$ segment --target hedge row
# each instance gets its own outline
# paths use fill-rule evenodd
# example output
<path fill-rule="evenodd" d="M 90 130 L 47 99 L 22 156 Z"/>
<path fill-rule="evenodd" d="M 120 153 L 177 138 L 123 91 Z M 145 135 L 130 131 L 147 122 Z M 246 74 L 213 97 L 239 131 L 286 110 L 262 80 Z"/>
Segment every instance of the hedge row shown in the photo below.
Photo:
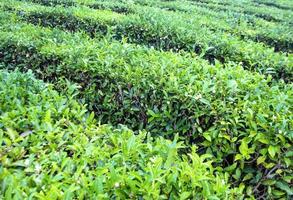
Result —
<path fill-rule="evenodd" d="M 293 45 L 292 30 L 291 26 L 284 24 L 278 23 L 268 22 L 264 20 L 253 17 L 246 16 L 240 13 L 222 12 L 214 11 L 204 7 L 196 6 L 186 2 L 184 3 L 176 1 L 166 2 L 159 2 L 148 2 L 147 5 L 159 7 L 165 9 L 182 12 L 189 13 L 189 15 L 185 15 L 190 18 L 198 17 L 197 21 L 203 25 L 209 27 L 210 29 L 221 30 L 228 32 L 234 35 L 237 35 L 244 39 L 249 39 L 258 42 L 262 42 L 265 44 L 275 48 L 275 51 L 293 52 Z"/>
<path fill-rule="evenodd" d="M 124 124 L 136 130 L 144 128 L 153 134 L 171 138 L 177 133 L 188 143 L 198 145 L 201 153 L 212 154 L 219 167 L 232 174 L 231 179 L 237 183 L 243 182 L 249 185 L 246 189 L 248 194 L 255 193 L 256 195 L 264 191 L 269 195 L 279 195 L 284 196 L 291 194 L 287 182 L 292 176 L 292 117 L 292 84 L 284 84 L 280 83 L 270 86 L 270 80 L 259 74 L 246 71 L 238 66 L 228 66 L 224 68 L 218 64 L 211 66 L 202 61 L 186 55 L 182 56 L 167 52 L 160 52 L 146 48 L 112 41 L 110 44 L 107 40 L 92 40 L 81 34 L 69 34 L 61 31 L 48 29 L 22 24 L 2 26 L 0 37 L 0 58 L 4 67 L 12 69 L 18 67 L 24 70 L 31 69 L 42 79 L 55 82 L 58 88 L 59 79 L 65 77 L 78 84 L 82 87 L 80 96 L 84 98 L 90 109 L 96 111 L 97 116 L 102 123 Z"/>
<path fill-rule="evenodd" d="M 217 1 L 219 0 L 200 0 L 200 2 L 209 3 L 215 3 L 221 5 L 228 5 L 244 7 L 243 5 L 248 6 L 249 8 L 253 7 L 251 6 L 260 7 L 262 12 L 264 12 L 264 9 L 271 9 L 276 12 L 280 9 L 287 10 L 293 9 L 293 5 L 291 1 L 289 0 L 278 0 L 278 2 L 277 2 L 274 0 L 251 0 L 253 1 L 247 0 L 243 0 L 239 2 L 235 1 L 227 0 Z M 255 10 L 255 9 L 256 8 L 252 9 Z"/>
<path fill-rule="evenodd" d="M 216 199 L 243 198 L 243 187 L 231 189 L 227 183 L 228 175 L 217 171 L 213 166 L 209 155 L 198 156 L 195 152 L 195 147 L 190 154 L 179 156 L 178 151 L 183 147 L 182 142 L 166 140 L 162 138 L 152 138 L 143 131 L 136 135 L 125 127 L 115 128 L 105 125 L 96 126 L 92 115 L 88 115 L 84 107 L 73 100 L 73 89 L 67 96 L 58 94 L 51 86 L 35 79 L 31 73 L 23 74 L 19 72 L 10 72 L 0 70 L 0 157 L 1 164 L 0 169 L 0 199 L 7 199 L 127 199 L 186 199 L 193 198 L 206 199 L 211 198 Z M 67 88 L 76 87 L 74 85 Z"/>
<path fill-rule="evenodd" d="M 256 3 L 256 4 L 270 6 L 268 7 L 273 7 L 286 10 L 290 10 L 293 11 L 293 5 L 291 1 L 290 0 L 288 1 L 284 0 L 286 1 L 281 1 L 277 2 L 274 0 L 254 0 L 252 1 Z M 290 4 L 291 2 L 291 6 Z"/>
<path fill-rule="evenodd" d="M 107 34 L 109 26 L 113 26 L 125 16 L 114 12 L 106 10 L 97 10 L 94 12 L 88 12 L 90 8 L 84 7 L 70 7 L 66 8 L 62 7 L 53 8 L 49 7 L 37 6 L 37 4 L 29 4 L 15 1 L 10 1 L 15 3 L 15 9 L 19 9 L 19 15 L 23 17 L 27 17 L 27 21 L 28 20 L 36 24 L 42 21 L 42 25 L 47 26 L 62 26 L 62 28 L 74 32 L 82 29 L 88 32 L 92 37 L 96 35 L 103 35 Z M 1 6 L 5 9 L 12 9 L 14 8 L 9 6 L 8 7 L 9 3 L 3 3 Z M 35 16 L 28 16 L 22 11 L 29 12 L 34 12 Z M 38 19 L 44 17 L 42 12 L 46 12 L 48 17 L 46 20 Z M 86 18 L 84 15 L 86 12 Z M 35 5 L 35 7 L 31 6 Z"/>
<path fill-rule="evenodd" d="M 228 1 L 231 2 L 230 6 L 228 5 L 224 5 L 216 4 L 213 2 L 199 2 L 193 1 L 192 4 L 200 6 L 207 7 L 214 10 L 220 10 L 230 12 L 235 12 L 247 14 L 255 16 L 266 20 L 269 21 L 279 22 L 292 24 L 292 20 L 293 16 L 292 12 L 287 10 L 282 10 L 270 7 L 264 6 L 248 5 L 251 3 L 242 4 L 238 2 L 232 1 Z"/>
<path fill-rule="evenodd" d="M 97 9 L 110 10 L 119 13 L 129 14 L 134 12 L 134 9 L 131 8 L 127 2 L 111 1 L 105 1 L 85 0 L 87 1 L 81 0 L 21 0 L 19 1 L 27 2 L 31 2 L 36 3 L 47 6 L 54 6 L 61 5 L 66 7 L 71 6 L 85 5 L 91 8 Z"/>
<path fill-rule="evenodd" d="M 133 7 L 126 3 L 117 1 L 101 1 L 103 2 L 88 0 L 89 1 L 77 0 L 77 4 L 78 3 L 82 5 L 88 6 L 95 9 L 106 9 L 111 10 L 115 12 L 127 14 L 134 13 L 135 11 L 135 9 Z"/>
<path fill-rule="evenodd" d="M 28 2 L 32 2 L 41 4 L 46 6 L 50 6 L 61 5 L 68 7 L 66 6 L 74 6 L 76 5 L 76 1 L 74 0 L 20 0 L 18 1 Z"/>
<path fill-rule="evenodd" d="M 290 82 L 292 78 L 293 58 L 292 54 L 287 55 L 279 53 L 275 53 L 273 49 L 269 49 L 260 44 L 249 41 L 243 41 L 231 35 L 221 32 L 213 32 L 206 28 L 196 26 L 196 22 L 191 21 L 187 21 L 175 13 L 162 11 L 161 9 L 149 8 L 140 10 L 139 14 L 134 15 L 124 15 L 116 13 L 107 13 L 106 17 L 97 14 L 97 10 L 84 7 L 73 7 L 69 8 L 57 7 L 49 7 L 39 6 L 35 4 L 21 4 L 11 5 L 6 2 L 5 6 L 18 11 L 19 15 L 24 19 L 34 24 L 40 24 L 45 26 L 62 28 L 67 30 L 74 31 L 78 29 L 88 32 L 92 36 L 97 33 L 106 32 L 106 25 L 110 26 L 113 37 L 119 40 L 126 36 L 127 41 L 155 47 L 159 49 L 172 50 L 176 51 L 181 50 L 194 51 L 212 62 L 217 59 L 223 62 L 235 61 L 236 62 L 242 62 L 246 69 L 257 71 L 264 74 L 271 73 L 277 79 L 283 79 Z M 100 24 L 105 25 L 101 30 L 99 28 Z"/>
<path fill-rule="evenodd" d="M 147 1 L 143 3 L 139 1 L 139 3 L 148 6 L 157 7 L 174 11 L 183 11 L 190 14 L 176 13 L 179 15 L 184 15 L 183 17 L 187 19 L 193 19 L 198 25 L 207 27 L 211 30 L 218 31 L 224 31 L 239 36 L 243 39 L 248 40 L 252 40 L 256 42 L 262 42 L 265 44 L 275 48 L 275 51 L 293 52 L 293 43 L 291 27 L 284 24 L 274 23 L 269 22 L 252 17 L 248 20 L 240 14 L 233 14 L 232 18 L 230 13 L 225 12 L 219 13 L 203 7 L 195 6 L 187 2 L 169 1 L 165 2 L 157 1 Z M 71 0 L 70 2 L 62 0 L 30 0 L 28 1 L 48 6 L 63 5 L 76 5 L 74 6 L 83 5 L 96 9 L 104 9 L 111 10 L 115 12 L 127 14 L 134 13 L 140 8 L 139 6 L 125 2 L 102 1 L 100 2 L 93 0 L 82 1 L 78 0 Z"/>

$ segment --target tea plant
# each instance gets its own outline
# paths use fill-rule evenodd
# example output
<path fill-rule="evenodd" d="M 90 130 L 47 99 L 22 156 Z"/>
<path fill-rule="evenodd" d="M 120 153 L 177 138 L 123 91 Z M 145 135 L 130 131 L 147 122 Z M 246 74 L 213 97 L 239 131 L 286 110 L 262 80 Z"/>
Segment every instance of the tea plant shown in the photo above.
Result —
<path fill-rule="evenodd" d="M 106 13 L 97 14 L 96 10 L 83 7 L 76 8 L 46 7 L 33 4 L 25 4 L 17 3 L 11 6 L 7 3 L 6 7 L 18 11 L 23 19 L 35 24 L 40 24 L 45 26 L 62 28 L 71 31 L 81 30 L 89 33 L 92 37 L 99 33 L 106 33 L 108 29 L 105 27 L 110 26 L 111 33 L 113 37 L 119 40 L 126 36 L 128 42 L 143 44 L 155 47 L 159 49 L 179 51 L 179 50 L 192 51 L 202 55 L 202 57 L 212 62 L 216 59 L 222 62 L 230 62 L 228 61 L 242 62 L 245 68 L 265 74 L 273 74 L 277 79 L 282 78 L 286 80 L 291 79 L 292 75 L 292 54 L 287 55 L 279 53 L 275 53 L 273 49 L 269 49 L 260 44 L 249 41 L 245 42 L 230 34 L 219 31 L 212 31 L 207 28 L 197 25 L 196 20 L 187 20 L 183 17 L 172 12 L 164 11 L 154 8 L 142 8 L 135 14 L 125 16 Z"/>
<path fill-rule="evenodd" d="M 46 0 L 10 1 L 0 1 L 0 104 L 0 199 L 250 199 L 290 199 L 293 193 L 292 189 L 293 89 L 292 81 L 293 63 L 290 49 L 291 23 L 288 19 L 288 10 L 269 5 L 269 0 L 251 1 L 212 0 L 190 1 L 169 1 L 148 0 L 119 1 Z M 252 6 L 268 9 L 265 15 L 279 18 L 275 21 L 259 17 L 265 11 L 256 9 Z M 261 41 L 276 48 L 257 43 Z M 283 0 L 286 7 L 290 6 L 287 0 Z M 276 11 L 283 12 L 277 17 Z M 48 83 L 37 80 L 34 76 Z"/>
<path fill-rule="evenodd" d="M 1 163 L 0 170 L 0 198 L 7 199 L 22 199 L 26 198 L 47 199 L 122 199 L 129 198 L 164 199 L 173 198 L 177 199 L 200 198 L 227 199 L 232 197 L 241 199 L 241 188 L 231 189 L 227 183 L 228 175 L 217 171 L 212 166 L 212 162 L 209 155 L 199 155 L 195 153 L 196 147 L 187 155 L 178 156 L 178 150 L 185 147 L 176 140 L 170 141 L 159 137 L 154 139 L 142 131 L 137 135 L 125 127 L 116 129 L 107 125 L 96 126 L 92 114 L 88 115 L 85 107 L 77 103 L 72 97 L 74 90 L 70 91 L 66 96 L 60 95 L 52 89 L 52 85 L 46 85 L 42 82 L 35 79 L 31 72 L 23 75 L 19 72 L 12 72 L 0 71 L 0 159 Z"/>
<path fill-rule="evenodd" d="M 246 71 L 234 65 L 224 67 L 220 65 L 211 66 L 203 61 L 196 60 L 192 57 L 157 51 L 112 41 L 102 40 L 92 40 L 81 34 L 70 34 L 60 31 L 41 28 L 23 24 L 6 27 L 7 31 L 1 32 L 1 42 L 0 51 L 1 59 L 7 68 L 19 67 L 23 70 L 31 69 L 42 79 L 54 82 L 59 88 L 58 79 L 65 77 L 78 84 L 82 87 L 80 97 L 84 98 L 90 109 L 95 111 L 102 123 L 125 124 L 135 130 L 145 128 L 154 136 L 161 135 L 172 139 L 178 132 L 181 140 L 185 140 L 187 144 L 197 144 L 203 153 L 213 155 L 218 166 L 233 174 L 230 178 L 239 183 L 246 182 L 250 185 L 246 190 L 250 195 L 253 191 L 253 187 L 259 185 L 268 189 L 267 183 L 276 184 L 278 182 L 268 182 L 273 179 L 288 182 L 287 178 L 292 172 L 291 166 L 292 136 L 292 111 L 291 107 L 292 95 L 292 85 L 287 85 L 283 83 L 276 83 L 270 86 L 271 80 L 257 74 Z M 273 169 L 274 176 L 267 176 L 268 172 Z M 275 166 L 280 166 L 277 174 Z"/>

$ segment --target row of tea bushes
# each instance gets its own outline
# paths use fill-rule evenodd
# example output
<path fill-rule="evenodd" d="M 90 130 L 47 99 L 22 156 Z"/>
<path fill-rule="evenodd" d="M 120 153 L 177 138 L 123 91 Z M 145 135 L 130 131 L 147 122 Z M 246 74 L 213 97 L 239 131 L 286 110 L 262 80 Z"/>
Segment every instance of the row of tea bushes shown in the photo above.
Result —
<path fill-rule="evenodd" d="M 183 11 L 189 14 L 176 13 L 186 19 L 191 19 L 196 22 L 199 26 L 204 26 L 216 31 L 224 31 L 239 36 L 243 39 L 248 40 L 252 40 L 256 42 L 261 42 L 272 47 L 277 51 L 289 52 L 292 53 L 293 49 L 293 43 L 291 27 L 285 24 L 269 22 L 251 16 L 248 21 L 243 15 L 237 13 L 237 18 L 233 12 L 231 18 L 231 13 L 227 12 L 223 12 L 219 13 L 204 7 L 196 6 L 187 2 L 170 1 L 172 2 L 151 1 L 141 2 L 137 2 L 138 3 L 149 6 L 176 11 Z M 115 12 L 129 14 L 139 12 L 141 6 L 125 2 L 101 1 L 90 0 L 86 1 L 80 0 L 72 0 L 68 3 L 64 5 L 76 5 L 74 6 L 83 5 L 97 9 L 104 9 L 111 10 Z M 29 1 L 45 5 L 63 5 L 64 1 L 48 0 L 31 0 Z"/>
<path fill-rule="evenodd" d="M 98 117 L 103 123 L 124 124 L 135 130 L 145 128 L 153 135 L 161 135 L 172 139 L 176 133 L 189 144 L 196 144 L 200 149 L 200 153 L 207 153 L 213 156 L 219 167 L 231 174 L 231 179 L 237 183 L 247 183 L 247 193 L 257 192 L 260 188 L 264 188 L 268 194 L 285 196 L 290 194 L 288 187 L 288 181 L 292 176 L 292 131 L 292 84 L 276 83 L 270 86 L 271 80 L 261 75 L 244 70 L 239 66 L 228 65 L 224 68 L 219 64 L 213 66 L 189 56 L 178 55 L 168 52 L 160 52 L 143 47 L 113 41 L 101 40 L 92 40 L 81 34 L 68 34 L 56 29 L 52 30 L 19 23 L 14 25 L 2 26 L 0 37 L 0 58 L 6 68 L 13 68 L 18 67 L 23 70 L 32 69 L 37 75 L 43 79 L 55 82 L 58 89 L 58 79 L 65 77 L 78 84 L 82 87 L 80 96 L 84 98 L 90 109 L 96 111 Z"/>
<path fill-rule="evenodd" d="M 101 1 L 89 0 L 83 1 L 85 0 L 19 0 L 22 1 L 26 1 L 38 3 L 43 5 L 52 6 L 59 5 L 70 6 L 87 5 L 94 8 L 103 9 L 110 9 L 117 12 L 127 13 L 134 12 L 136 7 L 140 7 L 137 5 L 143 5 L 160 7 L 173 5 L 179 5 L 179 10 L 182 5 L 183 10 L 191 10 L 190 8 L 203 9 L 208 9 L 212 12 L 214 7 L 220 6 L 223 10 L 216 10 L 217 12 L 222 11 L 227 11 L 227 9 L 223 3 L 218 4 L 214 2 L 199 2 L 193 3 L 189 1 L 163 1 L 145 0 L 123 1 L 117 1 L 105 0 Z M 231 6 L 232 11 L 234 10 L 233 14 L 240 14 L 251 17 L 256 20 L 264 21 L 266 23 L 271 22 L 261 18 L 257 18 L 257 16 L 272 19 L 274 21 L 281 22 L 280 25 L 292 24 L 292 15 L 290 11 L 276 9 L 273 7 L 258 6 L 260 4 L 244 6 L 239 4 L 237 5 L 230 5 L 228 2 L 228 7 Z M 255 14 L 256 16 L 252 15 L 247 15 L 252 12 L 245 10 L 245 9 L 249 8 L 249 10 L 252 6 L 254 11 L 261 12 Z M 281 15 L 285 20 L 275 19 L 275 17 L 279 18 Z M 231 14 L 231 12 L 224 12 L 227 14 Z M 247 2 L 248 5 L 251 2 Z M 189 7 L 188 9 L 183 7 Z M 272 14 L 275 16 L 270 16 Z"/>
<path fill-rule="evenodd" d="M 57 27 L 72 31 L 79 29 L 88 32 L 91 36 L 97 33 L 105 32 L 106 26 L 100 30 L 99 24 L 111 26 L 107 30 L 111 29 L 110 33 L 112 34 L 114 38 L 119 39 L 126 37 L 127 41 L 155 47 L 159 49 L 172 50 L 178 51 L 179 50 L 194 51 L 203 57 L 213 62 L 217 59 L 223 62 L 227 62 L 231 61 L 242 62 L 246 69 L 257 71 L 264 74 L 271 73 L 277 79 L 281 78 L 290 82 L 292 77 L 293 59 L 292 54 L 275 53 L 273 49 L 269 49 L 258 43 L 250 41 L 243 41 L 231 35 L 221 32 L 215 32 L 203 27 L 196 27 L 196 22 L 188 22 L 184 19 L 182 19 L 175 13 L 153 8 L 141 9 L 138 14 L 123 15 L 109 11 L 99 11 L 84 7 L 71 7 L 67 8 L 59 7 L 46 7 L 33 4 L 26 4 L 20 3 L 9 5 L 8 3 L 4 6 L 18 11 L 19 15 L 24 19 L 32 23 L 52 27 Z M 107 12 L 106 16 L 96 14 L 100 12 Z"/>
<path fill-rule="evenodd" d="M 99 1 L 89 0 L 85 1 L 81 0 L 76 0 L 76 3 L 82 5 L 88 6 L 95 9 L 105 9 L 120 13 L 128 14 L 136 12 L 135 11 L 135 9 L 132 4 L 127 3 L 127 0 L 126 2 L 112 1 Z M 43 0 L 39 0 L 37 1 L 41 1 Z"/>
<path fill-rule="evenodd" d="M 247 4 L 249 8 L 253 6 L 256 7 L 260 7 L 262 12 L 264 12 L 264 9 L 271 9 L 276 12 L 278 11 L 285 10 L 291 10 L 293 9 L 293 5 L 291 1 L 289 0 L 278 0 L 278 2 L 277 2 L 274 0 L 251 0 L 253 1 L 247 0 L 236 1 L 226 0 L 219 1 L 215 0 L 198 0 L 201 2 L 208 3 L 212 3 L 222 5 L 233 6 L 241 7 L 245 8 L 246 5 L 243 5 L 243 3 Z"/>
<path fill-rule="evenodd" d="M 141 199 L 187 199 L 191 198 L 206 199 L 211 198 L 216 199 L 243 198 L 242 191 L 244 187 L 231 189 L 227 181 L 229 175 L 219 172 L 215 169 L 209 155 L 197 155 L 194 148 L 188 155 L 178 155 L 178 151 L 185 147 L 178 140 L 170 141 L 159 137 L 153 138 L 143 132 L 136 134 L 124 127 L 114 128 L 107 125 L 96 125 L 93 114 L 89 115 L 84 107 L 74 100 L 74 90 L 67 90 L 67 95 L 61 95 L 52 89 L 52 86 L 35 79 L 31 73 L 9 72 L 0 70 L 0 160 L 0 199 Z"/>
<path fill-rule="evenodd" d="M 216 10 L 216 11 L 220 10 L 230 12 L 234 12 L 247 14 L 255 16 L 264 19 L 268 21 L 280 22 L 285 23 L 292 24 L 292 20 L 293 16 L 292 12 L 289 10 L 281 10 L 276 8 L 265 6 L 248 5 L 250 4 L 248 3 L 244 4 L 240 2 L 234 1 L 229 1 L 231 5 L 221 5 L 211 1 L 207 2 L 201 2 L 193 1 L 193 4 L 198 6 L 207 7 L 210 9 Z"/>
<path fill-rule="evenodd" d="M 1 6 L 5 9 L 14 9 L 18 11 L 20 16 L 28 18 L 27 20 L 35 24 L 42 23 L 42 25 L 47 26 L 55 27 L 56 26 L 70 31 L 74 31 L 83 30 L 91 34 L 91 36 L 99 35 L 103 35 L 107 33 L 109 26 L 113 26 L 123 19 L 124 15 L 114 12 L 106 10 L 95 10 L 95 12 L 91 9 L 87 7 L 70 7 L 66 8 L 62 7 L 49 7 L 39 6 L 36 4 L 32 4 L 14 1 L 7 3 L 2 3 Z M 9 7 L 10 3 L 14 3 L 14 7 Z M 34 16 L 27 15 L 27 13 L 34 13 Z"/>
<path fill-rule="evenodd" d="M 28 2 L 32 2 L 41 4 L 47 6 L 52 6 L 61 5 L 66 7 L 69 6 L 74 6 L 76 5 L 76 1 L 74 0 L 20 0 L 18 1 Z"/>
<path fill-rule="evenodd" d="M 270 22 L 254 17 L 244 15 L 240 13 L 223 12 L 215 11 L 211 10 L 207 8 L 193 5 L 187 2 L 189 1 L 184 2 L 172 1 L 162 2 L 154 1 L 156 2 L 148 1 L 147 4 L 149 6 L 154 6 L 166 9 L 175 11 L 189 13 L 186 17 L 193 18 L 195 15 L 199 18 L 198 22 L 205 26 L 209 27 L 210 29 L 223 30 L 232 34 L 237 35 L 244 39 L 249 39 L 258 42 L 262 42 L 267 45 L 274 47 L 276 51 L 281 51 L 288 52 L 292 53 L 293 49 L 292 27 L 286 24 Z"/>
<path fill-rule="evenodd" d="M 66 6 L 76 6 L 83 5 L 96 9 L 101 9 L 110 10 L 115 12 L 128 14 L 130 13 L 134 13 L 135 11 L 135 9 L 131 6 L 134 4 L 131 4 L 126 1 L 127 2 L 111 1 L 106 1 L 84 0 L 22 0 L 20 1 L 25 1 L 32 2 L 47 6 L 55 6 L 59 5 Z"/>
<path fill-rule="evenodd" d="M 254 3 L 261 5 L 265 5 L 270 7 L 274 7 L 285 10 L 293 10 L 293 5 L 292 1 L 288 0 L 280 0 L 277 2 L 274 0 L 253 0 Z"/>
<path fill-rule="evenodd" d="M 208 26 L 210 29 L 223 30 L 242 37 L 245 38 L 251 39 L 258 42 L 262 42 L 271 46 L 275 48 L 276 51 L 283 51 L 292 52 L 293 48 L 293 43 L 291 27 L 285 24 L 275 23 L 269 22 L 253 17 L 253 26 L 251 26 L 251 20 L 248 24 L 247 21 L 240 21 L 237 17 L 236 20 L 230 17 L 231 13 L 223 12 L 220 21 L 218 12 L 207 9 L 203 7 L 195 6 L 189 3 L 180 1 L 163 2 L 159 1 L 147 1 L 142 4 L 154 7 L 167 8 L 172 10 L 183 9 L 192 13 L 187 15 L 178 14 L 187 19 L 192 19 L 201 26 Z M 102 9 L 108 9 L 119 12 L 128 13 L 135 13 L 140 7 L 136 5 L 124 2 L 124 3 L 119 2 L 107 1 L 98 2 L 94 0 L 83 1 L 75 0 L 76 4 L 81 4 L 89 6 L 93 8 Z M 41 3 L 45 0 L 35 0 L 35 2 Z M 138 1 L 141 5 L 142 2 Z M 218 14 L 214 16 L 216 12 Z M 209 13 L 213 13 L 212 15 Z"/>

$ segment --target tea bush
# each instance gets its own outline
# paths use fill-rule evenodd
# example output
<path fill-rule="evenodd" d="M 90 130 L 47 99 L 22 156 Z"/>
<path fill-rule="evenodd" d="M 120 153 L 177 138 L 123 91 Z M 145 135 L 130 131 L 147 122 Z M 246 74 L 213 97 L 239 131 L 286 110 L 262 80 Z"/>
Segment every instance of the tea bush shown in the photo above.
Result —
<path fill-rule="evenodd" d="M 260 5 L 265 5 L 274 7 L 286 10 L 293 10 L 293 5 L 291 1 L 287 0 L 282 0 L 278 2 L 276 2 L 272 0 L 254 0 L 254 2 Z"/>
<path fill-rule="evenodd" d="M 236 62 L 242 62 L 246 69 L 253 70 L 265 74 L 271 73 L 277 79 L 281 78 L 291 82 L 292 74 L 292 54 L 287 55 L 274 52 L 274 49 L 269 49 L 260 44 L 250 41 L 243 41 L 233 35 L 219 31 L 212 31 L 207 28 L 197 25 L 195 20 L 187 20 L 181 16 L 174 13 L 155 8 L 145 8 L 139 9 L 136 14 L 127 15 L 125 16 L 113 13 L 105 13 L 97 14 L 97 10 L 84 7 L 73 8 L 54 7 L 46 7 L 33 4 L 26 4 L 16 3 L 16 5 L 11 5 L 7 4 L 6 7 L 17 10 L 22 18 L 34 24 L 40 24 L 45 26 L 62 28 L 71 31 L 82 30 L 88 32 L 92 37 L 99 33 L 106 33 L 107 25 L 111 27 L 111 33 L 113 37 L 119 40 L 126 36 L 128 42 L 143 44 L 155 47 L 159 49 L 180 51 L 179 50 L 193 51 L 201 55 L 212 62 L 217 59 L 223 62 L 235 61 Z"/>
<path fill-rule="evenodd" d="M 182 1 L 169 1 L 165 2 L 157 1 L 147 1 L 147 6 L 152 6 L 159 7 L 163 9 L 171 10 L 179 12 L 190 13 L 185 17 L 192 18 L 197 18 L 197 22 L 211 29 L 222 30 L 231 34 L 239 36 L 245 40 L 250 39 L 257 42 L 261 42 L 270 46 L 274 47 L 275 51 L 283 51 L 292 53 L 293 49 L 293 43 L 292 32 L 291 27 L 284 23 L 280 24 L 280 23 L 269 22 L 265 20 L 257 18 L 253 16 L 244 15 L 240 13 L 223 12 L 215 11 L 209 9 L 205 7 L 196 6 L 191 3 L 187 1 L 183 4 Z"/>
<path fill-rule="evenodd" d="M 90 109 L 96 111 L 98 117 L 103 123 L 124 124 L 135 130 L 144 128 L 151 132 L 153 136 L 160 135 L 172 139 L 178 132 L 181 140 L 185 140 L 187 144 L 196 144 L 202 153 L 212 154 L 218 166 L 232 175 L 230 178 L 239 183 L 248 183 L 247 193 L 252 194 L 252 187 L 257 187 L 256 192 L 260 187 L 282 195 L 291 194 L 279 190 L 275 185 L 288 185 L 292 172 L 292 106 L 292 85 L 281 83 L 272 84 L 270 79 L 266 79 L 261 75 L 243 70 L 241 67 L 233 65 L 224 67 L 219 64 L 211 66 L 204 62 L 188 56 L 178 55 L 168 52 L 160 52 L 137 46 L 104 40 L 93 40 L 82 34 L 70 34 L 57 30 L 46 29 L 24 24 L 19 24 L 1 28 L 7 30 L 0 33 L 0 57 L 5 67 L 13 69 L 17 66 L 24 70 L 31 69 L 42 79 L 54 82 L 58 88 L 58 79 L 65 77 L 78 84 L 82 87 L 80 96 L 88 103 Z"/>
<path fill-rule="evenodd" d="M 52 89 L 52 85 L 48 85 L 34 78 L 31 72 L 24 74 L 17 72 L 9 72 L 0 70 L 0 159 L 1 163 L 0 170 L 0 198 L 7 199 L 98 199 L 123 199 L 127 198 L 134 199 L 142 198 L 151 199 L 187 199 L 191 197 L 203 199 L 208 198 L 218 199 L 241 198 L 241 188 L 231 189 L 227 183 L 228 175 L 216 171 L 212 166 L 209 154 L 200 156 L 195 153 L 196 147 L 188 155 L 178 156 L 178 150 L 184 147 L 181 142 L 166 140 L 162 138 L 153 138 L 141 131 L 137 136 L 130 130 L 124 127 L 116 128 L 106 125 L 96 126 L 92 114 L 88 115 L 85 107 L 74 100 L 74 86 L 70 86 L 66 96 L 59 94 Z"/>
<path fill-rule="evenodd" d="M 243 13 L 258 17 L 264 19 L 268 21 L 271 21 L 285 23 L 292 23 L 292 19 L 293 15 L 292 12 L 291 12 L 287 10 L 283 10 L 281 13 L 279 9 L 278 9 L 271 7 L 262 6 L 250 5 L 248 5 L 252 3 L 250 1 L 246 1 L 246 3 L 240 3 L 236 1 L 234 1 L 228 0 L 226 5 L 223 5 L 214 3 L 218 1 L 209 1 L 211 0 L 204 2 L 199 2 L 193 1 L 193 3 L 199 6 L 207 7 L 216 11 L 223 10 L 221 11 L 232 12 Z"/>
<path fill-rule="evenodd" d="M 179 3 L 137 0 L 131 1 L 66 1 L 62 0 L 32 1 L 46 5 L 6 0 L 0 2 L 0 68 L 10 71 L 19 70 L 27 73 L 1 71 L 0 102 L 0 160 L 0 198 L 9 199 L 130 199 L 242 199 L 246 198 L 267 199 L 289 199 L 292 195 L 292 153 L 293 123 L 292 53 L 277 53 L 265 46 L 218 27 L 212 28 L 212 21 L 220 16 L 222 20 L 235 16 L 260 28 L 260 23 L 273 27 L 287 27 L 289 32 L 279 36 L 290 35 L 290 22 L 269 22 L 264 19 L 259 19 L 253 14 L 243 14 L 245 7 L 242 3 L 231 1 L 202 0 L 202 4 L 231 7 L 231 14 L 216 13 L 210 9 L 193 5 L 188 12 L 163 10 L 165 5 L 175 5 L 175 10 Z M 192 18 L 194 6 L 204 11 Z M 225 24 L 229 30 L 238 19 L 232 19 Z M 52 84 L 48 86 L 32 77 L 32 73 L 39 79 Z M 242 10 L 235 15 L 234 6 Z M 251 9 L 252 2 L 248 2 L 247 10 Z M 186 5 L 199 4 L 190 2 Z M 94 111 L 95 115 L 88 112 Z"/>

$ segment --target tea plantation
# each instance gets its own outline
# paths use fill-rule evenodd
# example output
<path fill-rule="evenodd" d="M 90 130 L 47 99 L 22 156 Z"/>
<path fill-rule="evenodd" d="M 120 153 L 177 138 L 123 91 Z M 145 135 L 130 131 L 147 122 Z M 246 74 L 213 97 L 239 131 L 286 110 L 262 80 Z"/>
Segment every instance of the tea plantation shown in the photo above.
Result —
<path fill-rule="evenodd" d="M 293 199 L 293 2 L 289 0 L 0 0 L 0 199 L 40 199 L 44 200 L 65 199 L 210 199 Z"/>

